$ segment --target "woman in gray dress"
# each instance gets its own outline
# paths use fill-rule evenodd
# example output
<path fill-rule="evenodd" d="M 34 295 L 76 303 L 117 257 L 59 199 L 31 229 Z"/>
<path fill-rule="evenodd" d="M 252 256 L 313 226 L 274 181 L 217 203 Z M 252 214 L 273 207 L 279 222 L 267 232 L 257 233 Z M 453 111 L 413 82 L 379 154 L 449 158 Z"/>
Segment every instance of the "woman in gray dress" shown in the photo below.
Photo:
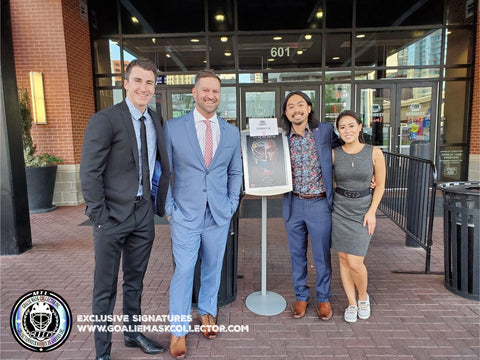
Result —
<path fill-rule="evenodd" d="M 376 223 L 376 212 L 384 193 L 386 168 L 382 149 L 363 143 L 362 123 L 358 115 L 354 111 L 346 110 L 339 115 L 336 121 L 336 126 L 344 145 L 333 149 L 334 176 L 336 184 L 336 188 L 334 196 L 332 218 L 332 243 L 331 248 L 338 251 L 342 284 L 347 297 L 349 304 L 344 313 L 344 319 L 348 322 L 356 322 L 357 318 L 366 319 L 370 318 L 370 300 L 367 291 L 368 273 L 363 261 L 367 252 L 370 240 L 374 232 Z M 370 188 L 370 183 L 374 175 L 376 186 L 372 196 Z M 358 303 L 357 301 L 356 292 L 358 292 Z"/>

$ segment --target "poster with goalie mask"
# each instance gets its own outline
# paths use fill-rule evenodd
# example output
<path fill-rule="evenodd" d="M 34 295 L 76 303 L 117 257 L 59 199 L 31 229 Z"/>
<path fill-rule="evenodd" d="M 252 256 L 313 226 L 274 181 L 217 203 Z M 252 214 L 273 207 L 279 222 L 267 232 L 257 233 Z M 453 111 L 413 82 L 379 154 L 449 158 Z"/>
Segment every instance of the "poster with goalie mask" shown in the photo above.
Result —
<path fill-rule="evenodd" d="M 262 196 L 274 195 L 292 191 L 292 181 L 290 160 L 288 142 L 287 138 L 279 128 L 278 134 L 266 136 L 250 136 L 249 130 L 243 130 L 241 136 L 242 151 L 244 170 L 245 192 L 246 194 Z"/>

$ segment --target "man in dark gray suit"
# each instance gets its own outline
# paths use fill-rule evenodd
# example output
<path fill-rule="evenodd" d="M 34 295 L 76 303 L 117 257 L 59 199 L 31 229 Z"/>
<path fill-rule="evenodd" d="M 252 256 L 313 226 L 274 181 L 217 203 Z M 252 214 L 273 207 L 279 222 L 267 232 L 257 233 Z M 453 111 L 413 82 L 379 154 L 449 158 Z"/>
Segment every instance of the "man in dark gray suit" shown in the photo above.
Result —
<path fill-rule="evenodd" d="M 143 287 L 143 280 L 147 267 L 154 238 L 154 212 L 163 217 L 170 172 L 167 153 L 165 148 L 161 117 L 147 107 L 155 91 L 157 66 L 149 60 L 134 60 L 127 66 L 124 83 L 127 98 L 121 103 L 92 115 L 85 132 L 80 169 L 83 195 L 87 204 L 86 212 L 93 225 L 95 260 L 95 266 L 92 311 L 96 318 L 96 325 L 110 325 L 116 298 L 119 263 L 122 256 L 123 278 L 123 307 L 124 325 L 128 328 L 124 333 L 126 347 L 137 347 L 149 355 L 163 352 L 163 347 L 141 334 L 136 326 L 141 323 L 133 318 L 141 314 L 141 298 Z M 111 331 L 102 331 L 97 327 L 94 335 L 97 359 L 110 360 L 111 340 Z M 158 187 L 151 193 L 153 169 L 162 170 L 158 182 Z"/>

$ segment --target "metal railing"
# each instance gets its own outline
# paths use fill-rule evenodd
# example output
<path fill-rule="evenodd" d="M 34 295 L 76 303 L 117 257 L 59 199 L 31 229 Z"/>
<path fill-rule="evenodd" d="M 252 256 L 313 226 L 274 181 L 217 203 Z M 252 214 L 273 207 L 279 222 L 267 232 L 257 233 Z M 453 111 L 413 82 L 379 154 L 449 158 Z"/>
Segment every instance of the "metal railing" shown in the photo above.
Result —
<path fill-rule="evenodd" d="M 433 227 L 435 200 L 437 185 L 437 176 L 436 169 L 433 163 L 429 160 L 400 154 L 396 154 L 384 151 L 386 163 L 386 177 L 385 192 L 379 208 L 383 213 L 397 224 L 407 235 L 407 240 L 411 240 L 426 250 L 425 274 L 430 271 L 430 265 Z"/>

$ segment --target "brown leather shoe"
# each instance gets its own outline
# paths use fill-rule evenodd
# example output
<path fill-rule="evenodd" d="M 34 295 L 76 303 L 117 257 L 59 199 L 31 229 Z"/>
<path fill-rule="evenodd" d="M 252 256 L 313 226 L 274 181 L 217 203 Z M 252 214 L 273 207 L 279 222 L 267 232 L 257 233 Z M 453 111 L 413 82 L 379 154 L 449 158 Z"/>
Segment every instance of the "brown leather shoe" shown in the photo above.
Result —
<path fill-rule="evenodd" d="M 317 309 L 318 315 L 321 320 L 326 321 L 330 320 L 333 316 L 333 313 L 330 302 L 320 302 L 322 303 L 318 303 L 318 307 Z"/>
<path fill-rule="evenodd" d="M 294 319 L 295 318 L 298 319 L 304 317 L 306 313 L 306 309 L 308 304 L 308 301 L 296 301 L 292 314 Z"/>
<path fill-rule="evenodd" d="M 202 332 L 205 337 L 209 339 L 214 339 L 218 333 L 214 330 L 213 326 L 217 324 L 216 323 L 215 318 L 210 314 L 204 314 L 206 315 L 201 315 L 199 316 L 199 320 L 203 328 Z"/>
<path fill-rule="evenodd" d="M 180 336 L 180 337 L 173 335 L 171 335 L 170 346 L 170 352 L 173 357 L 177 359 L 181 359 L 185 358 L 186 354 L 186 336 Z"/>

